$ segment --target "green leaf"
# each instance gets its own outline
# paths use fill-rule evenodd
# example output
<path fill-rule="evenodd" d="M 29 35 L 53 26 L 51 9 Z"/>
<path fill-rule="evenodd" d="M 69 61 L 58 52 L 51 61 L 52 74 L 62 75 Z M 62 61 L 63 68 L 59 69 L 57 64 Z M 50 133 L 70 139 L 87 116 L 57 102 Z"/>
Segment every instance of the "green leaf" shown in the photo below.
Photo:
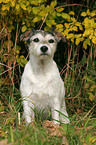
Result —
<path fill-rule="evenodd" d="M 87 44 L 85 40 L 83 43 L 83 46 L 86 50 L 87 48 Z"/>
<path fill-rule="evenodd" d="M 89 95 L 89 98 L 92 102 L 94 99 L 94 95 L 90 92 L 86 93 Z"/>
<path fill-rule="evenodd" d="M 90 39 L 86 39 L 86 41 L 87 45 L 91 46 Z"/>
<path fill-rule="evenodd" d="M 96 12 L 94 11 L 92 11 L 90 15 L 92 17 L 96 16 Z"/>
<path fill-rule="evenodd" d="M 80 43 L 81 39 L 82 38 L 77 38 L 75 42 L 76 46 L 77 45 Z"/>
<path fill-rule="evenodd" d="M 43 17 L 45 17 L 47 14 L 47 12 L 45 11 L 41 11 L 39 15 Z"/>
<path fill-rule="evenodd" d="M 20 4 L 22 9 L 25 10 L 26 10 L 26 5 L 22 3 Z"/>
<path fill-rule="evenodd" d="M 37 22 L 41 20 L 41 17 L 37 16 L 39 17 L 35 17 L 33 20 L 33 22 Z"/>
<path fill-rule="evenodd" d="M 84 65 L 85 64 L 87 60 L 85 55 L 83 55 L 83 58 L 82 58 L 80 63 L 82 64 L 80 65 Z"/>
<path fill-rule="evenodd" d="M 32 7 L 30 6 L 27 7 L 28 12 L 31 12 L 32 11 Z"/>
<path fill-rule="evenodd" d="M 33 12 L 34 14 L 38 14 L 40 12 L 40 8 L 38 7 L 33 7 Z"/>
<path fill-rule="evenodd" d="M 23 55 L 21 55 L 17 60 L 17 61 L 23 68 L 25 66 L 28 61 L 27 61 Z"/>
<path fill-rule="evenodd" d="M 31 4 L 32 4 L 36 6 L 38 5 L 38 2 L 35 0 L 31 0 Z"/>
<path fill-rule="evenodd" d="M 62 13 L 62 15 L 61 16 L 65 19 L 70 19 L 70 16 L 66 13 Z"/>
<path fill-rule="evenodd" d="M 56 20 L 46 20 L 46 25 L 51 28 L 51 26 L 56 24 L 55 21 Z"/>
<path fill-rule="evenodd" d="M 16 8 L 15 6 L 16 10 L 20 9 L 20 5 L 18 4 L 16 4 Z"/>
<path fill-rule="evenodd" d="M 28 29 L 27 28 L 25 24 L 22 28 L 22 32 L 24 32 Z"/>
<path fill-rule="evenodd" d="M 53 8 L 57 5 L 57 0 L 55 0 L 51 2 L 50 7 Z"/>
<path fill-rule="evenodd" d="M 83 79 L 87 80 L 87 81 L 92 83 L 95 84 L 95 80 L 94 82 L 90 77 L 86 76 L 84 76 Z"/>

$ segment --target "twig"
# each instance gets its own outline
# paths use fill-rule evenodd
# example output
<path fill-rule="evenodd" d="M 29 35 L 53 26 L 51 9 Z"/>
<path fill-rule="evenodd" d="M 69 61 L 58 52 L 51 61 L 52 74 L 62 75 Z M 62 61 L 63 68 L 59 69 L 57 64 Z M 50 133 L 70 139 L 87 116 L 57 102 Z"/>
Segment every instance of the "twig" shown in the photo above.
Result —
<path fill-rule="evenodd" d="M 2 63 L 0 63 L 0 65 L 2 65 L 10 69 L 12 69 L 12 67 L 10 67 Z"/>
<path fill-rule="evenodd" d="M 41 30 L 41 28 L 42 28 L 45 21 L 48 15 L 48 13 L 47 13 L 41 25 L 39 30 Z"/>
<path fill-rule="evenodd" d="M 53 10 L 63 7 L 76 6 L 87 7 L 87 8 L 89 7 L 84 5 L 78 4 L 67 4 L 65 5 L 59 6 L 53 9 Z"/>

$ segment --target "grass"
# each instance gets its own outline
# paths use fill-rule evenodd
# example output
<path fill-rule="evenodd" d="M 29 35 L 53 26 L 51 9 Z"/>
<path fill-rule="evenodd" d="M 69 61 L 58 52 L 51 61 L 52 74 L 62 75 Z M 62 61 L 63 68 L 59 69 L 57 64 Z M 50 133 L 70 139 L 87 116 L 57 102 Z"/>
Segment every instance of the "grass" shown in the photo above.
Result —
<path fill-rule="evenodd" d="M 82 92 L 78 92 L 79 89 L 77 89 L 72 92 L 72 96 L 66 90 L 66 96 L 67 110 L 68 110 L 70 117 L 71 123 L 67 125 L 63 124 L 62 123 L 62 128 L 57 128 L 59 129 L 55 131 L 55 135 L 54 132 L 53 134 L 55 126 L 47 127 L 43 128 L 43 122 L 36 122 L 35 120 L 34 124 L 30 124 L 26 126 L 24 121 L 22 118 L 22 104 L 20 98 L 20 93 L 18 91 L 13 94 L 10 89 L 5 91 L 8 93 L 4 93 L 4 88 L 1 89 L 0 95 L 2 96 L 4 103 L 0 102 L 0 139 L 3 143 L 6 142 L 5 144 L 12 143 L 10 144 L 19 145 L 33 145 L 31 144 L 38 145 L 42 145 L 46 144 L 55 145 L 59 145 L 63 144 L 68 145 L 95 145 L 96 143 L 96 117 L 94 113 L 94 108 L 95 110 L 96 106 L 93 102 L 93 106 L 88 106 L 89 98 L 86 99 L 81 97 Z M 87 104 L 87 106 L 86 107 L 80 106 L 82 100 L 84 104 L 84 100 L 86 100 L 85 104 Z M 21 116 L 19 120 L 18 115 L 19 111 Z M 70 97 L 67 96 L 68 95 L 70 95 Z M 58 137 L 58 133 L 59 131 L 59 135 Z M 15 98 L 19 98 L 19 99 L 17 99 Z"/>

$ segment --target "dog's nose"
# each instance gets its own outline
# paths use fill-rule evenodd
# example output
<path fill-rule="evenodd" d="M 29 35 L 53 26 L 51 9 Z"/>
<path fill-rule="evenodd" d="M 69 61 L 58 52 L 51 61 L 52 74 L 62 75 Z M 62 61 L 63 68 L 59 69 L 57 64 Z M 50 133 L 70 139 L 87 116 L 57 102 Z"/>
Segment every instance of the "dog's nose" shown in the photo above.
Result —
<path fill-rule="evenodd" d="M 43 53 L 47 52 L 48 48 L 49 47 L 43 46 L 40 48 Z"/>

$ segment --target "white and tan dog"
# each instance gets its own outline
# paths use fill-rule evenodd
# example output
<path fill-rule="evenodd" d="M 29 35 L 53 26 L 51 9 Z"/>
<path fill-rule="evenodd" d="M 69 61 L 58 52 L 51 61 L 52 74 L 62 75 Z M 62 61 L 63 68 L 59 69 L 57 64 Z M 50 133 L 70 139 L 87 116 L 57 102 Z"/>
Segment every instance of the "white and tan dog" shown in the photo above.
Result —
<path fill-rule="evenodd" d="M 60 76 L 59 71 L 56 64 L 53 59 L 54 54 L 56 50 L 57 42 L 58 44 L 59 39 L 64 39 L 64 37 L 59 32 L 55 31 L 51 31 L 49 32 L 40 30 L 32 31 L 34 30 L 30 30 L 21 35 L 21 40 L 24 40 L 29 42 L 28 46 L 29 46 L 30 59 L 29 60 L 24 69 L 24 71 L 21 80 L 20 89 L 23 100 L 24 116 L 27 123 L 28 123 L 32 122 L 35 116 L 34 111 L 35 107 L 38 113 L 42 108 L 42 110 L 45 109 L 43 113 L 45 114 L 43 116 L 47 116 L 50 109 L 52 113 L 53 123 L 55 124 L 59 122 L 59 121 L 66 124 L 70 122 L 68 118 L 67 119 L 68 115 L 66 111 L 65 100 L 64 95 L 65 97 L 65 93 L 64 84 Z M 61 114 L 63 113 L 64 115 Z"/>

